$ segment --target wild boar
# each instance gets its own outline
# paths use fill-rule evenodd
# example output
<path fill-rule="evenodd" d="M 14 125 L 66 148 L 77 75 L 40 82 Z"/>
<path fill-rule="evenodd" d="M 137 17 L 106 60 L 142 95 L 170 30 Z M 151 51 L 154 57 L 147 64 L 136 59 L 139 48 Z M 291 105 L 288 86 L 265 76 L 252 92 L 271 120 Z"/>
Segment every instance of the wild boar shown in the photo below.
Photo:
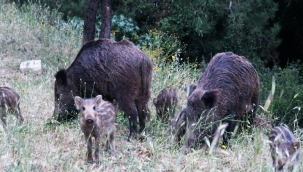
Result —
<path fill-rule="evenodd" d="M 95 139 L 95 152 L 94 156 L 96 163 L 99 163 L 99 147 L 100 139 L 102 138 L 106 139 L 106 150 L 111 150 L 111 154 L 115 154 L 115 146 L 114 135 L 116 130 L 115 123 L 116 118 L 118 113 L 118 108 L 115 99 L 113 104 L 107 101 L 103 100 L 101 95 L 99 95 L 94 98 L 88 99 L 83 99 L 77 95 L 75 98 L 75 103 L 76 107 L 80 110 L 80 126 L 85 136 L 85 140 L 87 141 L 87 161 L 91 163 L 93 162 L 92 149 L 92 137 L 96 138 Z"/>
<path fill-rule="evenodd" d="M 14 114 L 19 121 L 20 125 L 24 120 L 24 119 L 21 113 L 19 105 L 20 101 L 19 103 L 20 96 L 12 89 L 7 87 L 0 87 L 0 102 L 1 104 L 0 109 L 1 121 L 5 126 L 6 124 L 6 115 L 9 113 Z"/>
<path fill-rule="evenodd" d="M 171 121 L 171 133 L 174 138 L 175 138 L 174 140 L 178 143 L 180 143 L 181 139 L 182 139 L 186 132 L 187 121 L 186 116 L 186 108 L 184 108 L 178 113 L 177 113 Z M 187 97 L 195 90 L 196 86 L 197 85 L 192 84 L 188 86 L 186 90 L 187 92 Z"/>
<path fill-rule="evenodd" d="M 256 128 L 257 128 L 264 133 L 268 133 L 267 134 L 272 130 L 273 120 L 270 115 L 266 115 L 263 113 L 260 114 L 255 116 L 254 120 L 254 124 Z"/>
<path fill-rule="evenodd" d="M 178 113 L 177 113 L 171 121 L 171 133 L 174 139 L 177 143 L 181 143 L 180 142 L 185 134 L 186 132 L 186 124 L 187 126 L 186 117 L 186 108 L 184 108 Z"/>
<path fill-rule="evenodd" d="M 181 149 L 181 153 L 187 153 L 193 145 L 200 144 L 206 136 L 212 139 L 213 135 L 220 123 L 228 123 L 228 127 L 226 129 L 226 135 L 223 139 L 225 145 L 227 145 L 232 132 L 233 132 L 238 121 L 244 121 L 248 118 L 251 126 L 253 123 L 253 119 L 258 108 L 259 98 L 260 83 L 257 71 L 255 69 L 249 61 L 243 56 L 239 56 L 231 52 L 225 52 L 217 54 L 212 58 L 204 72 L 200 77 L 196 88 L 187 99 L 187 115 L 188 121 L 187 125 L 185 142 Z"/>
<path fill-rule="evenodd" d="M 176 90 L 170 87 L 166 87 L 160 91 L 157 97 L 153 99 L 153 104 L 155 105 L 157 114 L 157 119 L 162 121 L 162 122 L 166 123 L 168 122 L 171 115 L 172 114 L 174 114 L 178 101 Z"/>
<path fill-rule="evenodd" d="M 295 138 L 293 134 L 287 127 L 281 126 L 277 126 L 272 129 L 269 136 L 270 143 L 271 157 L 272 155 L 273 165 L 276 171 L 283 171 L 285 165 L 288 163 L 289 167 L 300 164 L 300 142 Z"/>
<path fill-rule="evenodd" d="M 112 102 L 115 98 L 119 104 L 119 108 L 123 111 L 126 117 L 129 118 L 129 123 L 130 133 L 128 138 L 133 137 L 138 133 L 137 128 L 137 118 L 139 117 L 140 133 L 144 130 L 146 117 L 149 113 L 148 104 L 147 106 L 150 96 L 150 91 L 153 65 L 149 57 L 145 55 L 142 51 L 129 41 L 125 40 L 118 42 L 107 39 L 99 39 L 101 40 L 91 41 L 85 44 L 81 49 L 73 63 L 66 69 L 59 70 L 55 75 L 55 106 L 53 118 L 60 122 L 68 119 L 72 119 L 76 117 L 75 113 L 76 110 L 73 99 L 73 95 L 79 95 L 82 97 L 93 97 L 100 94 L 104 97 L 102 99 Z"/>

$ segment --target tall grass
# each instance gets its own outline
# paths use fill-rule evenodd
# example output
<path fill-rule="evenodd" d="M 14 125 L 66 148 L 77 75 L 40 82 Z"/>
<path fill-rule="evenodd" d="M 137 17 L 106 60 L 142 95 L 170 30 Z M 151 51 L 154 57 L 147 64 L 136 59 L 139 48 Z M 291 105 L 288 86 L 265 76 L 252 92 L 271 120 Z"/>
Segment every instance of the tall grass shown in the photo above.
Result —
<path fill-rule="evenodd" d="M 111 157 L 108 152 L 101 151 L 100 156 L 101 165 L 86 164 L 86 144 L 77 120 L 66 124 L 58 125 L 46 125 L 46 120 L 52 116 L 54 105 L 53 87 L 54 83 L 54 75 L 59 68 L 65 68 L 70 65 L 80 48 L 82 39 L 81 35 L 82 30 L 75 25 L 72 20 L 67 22 L 61 20 L 60 15 L 54 10 L 50 10 L 43 6 L 32 4 L 28 6 L 24 6 L 19 9 L 14 4 L 7 4 L 0 1 L 0 86 L 9 86 L 16 90 L 21 96 L 21 111 L 25 119 L 24 125 L 18 126 L 13 116 L 8 116 L 8 122 L 7 131 L 0 130 L 0 171 L 7 171 L 142 171 L 271 171 L 271 160 L 269 152 L 269 145 L 266 136 L 259 132 L 245 133 L 240 134 L 232 140 L 232 147 L 228 149 L 217 148 L 210 156 L 207 152 L 208 146 L 182 157 L 179 156 L 179 145 L 170 140 L 167 133 L 169 126 L 161 123 L 155 119 L 155 109 L 150 100 L 149 106 L 151 110 L 152 119 L 145 132 L 146 137 L 144 141 L 133 140 L 129 143 L 126 139 L 128 132 L 128 125 L 125 119 L 120 116 L 117 124 L 116 145 L 117 153 Z M 142 47 L 145 52 L 153 59 L 154 67 L 151 98 L 154 98 L 163 87 L 170 86 L 177 89 L 179 99 L 178 110 L 186 106 L 186 88 L 188 84 L 196 83 L 201 71 L 192 64 L 165 63 L 157 58 L 161 52 Z M 35 59 L 42 59 L 43 75 L 36 75 L 30 72 L 22 73 L 18 70 L 20 62 Z M 302 132 L 298 131 L 295 135 L 300 136 Z M 105 145 L 100 145 L 102 151 Z"/>

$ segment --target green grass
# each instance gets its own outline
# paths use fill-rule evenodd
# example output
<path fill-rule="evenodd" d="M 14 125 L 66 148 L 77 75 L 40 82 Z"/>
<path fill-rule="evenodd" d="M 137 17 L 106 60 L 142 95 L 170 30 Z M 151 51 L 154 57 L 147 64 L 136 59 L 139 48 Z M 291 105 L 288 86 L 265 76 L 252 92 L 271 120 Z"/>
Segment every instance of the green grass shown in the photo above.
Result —
<path fill-rule="evenodd" d="M 52 116 L 54 105 L 54 75 L 59 69 L 68 67 L 76 56 L 80 48 L 82 39 L 81 35 L 82 31 L 71 22 L 62 22 L 55 12 L 36 5 L 25 6 L 20 9 L 11 4 L 6 4 L 0 1 L 0 86 L 9 86 L 18 92 L 21 97 L 21 111 L 25 119 L 24 125 L 17 126 L 14 116 L 8 116 L 8 122 L 7 131 L 0 130 L 0 171 L 108 171 L 244 171 L 271 171 L 271 160 L 267 136 L 255 131 L 248 133 L 244 132 L 233 139 L 231 148 L 227 149 L 216 148 L 213 154 L 207 154 L 208 146 L 182 157 L 179 156 L 179 146 L 170 140 L 167 133 L 169 126 L 161 123 L 155 119 L 155 109 L 150 100 L 149 105 L 153 120 L 148 124 L 145 134 L 147 139 L 142 142 L 135 140 L 129 142 L 125 139 L 128 135 L 128 122 L 120 116 L 117 121 L 116 145 L 117 153 L 111 157 L 108 152 L 104 152 L 104 145 L 101 145 L 100 166 L 86 163 L 86 144 L 77 120 L 67 124 L 59 125 L 46 125 L 46 120 Z M 143 47 L 141 48 L 152 58 L 154 65 L 151 100 L 155 97 L 163 87 L 170 86 L 177 89 L 179 100 L 177 111 L 186 106 L 186 88 L 188 84 L 196 83 L 202 71 L 195 68 L 194 64 L 187 64 L 179 65 L 175 63 L 165 63 L 158 59 L 162 50 Z M 42 75 L 36 75 L 30 72 L 22 73 L 18 69 L 21 61 L 41 59 L 43 70 Z M 260 76 L 266 79 L 264 83 L 271 82 L 271 74 Z M 302 137 L 302 131 L 297 129 L 296 136 Z M 269 88 L 262 91 L 268 95 L 270 88 L 268 83 Z"/>

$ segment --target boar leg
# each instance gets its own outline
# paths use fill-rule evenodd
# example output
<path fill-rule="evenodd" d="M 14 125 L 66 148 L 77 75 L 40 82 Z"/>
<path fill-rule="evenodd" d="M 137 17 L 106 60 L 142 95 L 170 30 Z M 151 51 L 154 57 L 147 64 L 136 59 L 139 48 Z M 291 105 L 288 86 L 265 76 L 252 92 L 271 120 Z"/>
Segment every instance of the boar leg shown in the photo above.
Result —
<path fill-rule="evenodd" d="M 237 121 L 236 121 L 232 119 L 226 122 L 228 122 L 228 125 L 225 131 L 226 135 L 223 136 L 223 144 L 227 146 L 229 146 L 229 142 L 236 126 L 237 125 Z"/>
<path fill-rule="evenodd" d="M 19 121 L 19 124 L 22 124 L 24 120 L 23 116 L 21 114 L 19 105 L 18 103 L 16 110 L 15 108 L 15 113 L 14 113 L 16 117 Z"/>
<path fill-rule="evenodd" d="M 259 107 L 259 96 L 258 91 L 257 93 L 253 95 L 252 100 L 252 110 L 253 108 L 252 116 L 250 118 L 250 125 L 254 125 L 254 120 L 256 116 L 257 111 Z"/>
<path fill-rule="evenodd" d="M 236 118 L 236 113 L 232 111 L 233 112 L 228 112 L 225 116 L 227 119 L 222 122 L 224 123 L 228 123 L 228 125 L 225 130 L 223 137 L 223 145 L 228 146 L 229 146 L 229 140 L 230 140 L 235 128 L 237 124 L 237 120 L 235 120 Z"/>
<path fill-rule="evenodd" d="M 6 118 L 5 120 L 6 116 L 5 113 L 2 113 L 1 118 L 1 122 L 5 127 L 6 125 Z"/>
<path fill-rule="evenodd" d="M 90 135 L 86 136 L 85 135 L 87 142 L 87 162 L 89 163 L 93 163 L 92 152 L 92 139 Z"/>
<path fill-rule="evenodd" d="M 138 113 L 135 107 L 133 106 L 132 106 L 133 108 L 131 110 L 127 111 L 125 111 L 126 116 L 129 118 L 129 123 L 130 133 L 128 139 L 129 142 L 131 138 L 136 138 L 137 130 L 137 119 Z"/>
<path fill-rule="evenodd" d="M 114 132 L 111 132 L 107 138 L 106 145 L 106 149 L 109 150 L 110 148 L 110 151 L 111 155 L 115 154 L 115 143 L 114 136 Z"/>
<path fill-rule="evenodd" d="M 94 155 L 96 164 L 99 164 L 99 148 L 100 140 L 100 136 L 99 134 L 96 138 L 95 136 L 95 150 Z"/>
<path fill-rule="evenodd" d="M 136 105 L 138 112 L 139 122 L 140 128 L 139 133 L 142 133 L 145 128 L 145 124 L 146 118 L 148 115 L 149 111 L 148 106 L 144 104 L 141 102 L 136 101 Z"/>

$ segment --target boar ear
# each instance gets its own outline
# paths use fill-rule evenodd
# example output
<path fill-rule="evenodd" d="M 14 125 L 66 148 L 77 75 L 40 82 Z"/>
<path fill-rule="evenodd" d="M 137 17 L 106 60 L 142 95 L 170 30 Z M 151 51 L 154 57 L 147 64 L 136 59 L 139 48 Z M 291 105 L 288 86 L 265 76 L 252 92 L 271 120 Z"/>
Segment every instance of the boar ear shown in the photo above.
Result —
<path fill-rule="evenodd" d="M 153 100 L 153 104 L 156 105 L 157 103 L 157 98 L 154 98 Z"/>
<path fill-rule="evenodd" d="M 58 71 L 55 75 L 56 81 L 58 84 L 66 86 L 67 84 L 67 78 L 65 69 L 62 69 Z"/>
<path fill-rule="evenodd" d="M 78 110 L 81 109 L 82 103 L 82 98 L 78 96 L 75 96 L 74 101 L 75 101 L 75 105 Z"/>
<path fill-rule="evenodd" d="M 196 89 L 196 85 L 194 84 L 190 84 L 187 88 L 187 96 L 188 98 L 190 94 L 191 95 L 192 92 Z"/>
<path fill-rule="evenodd" d="M 100 105 L 102 101 L 102 95 L 98 95 L 95 97 L 95 101 L 97 105 Z"/>
<path fill-rule="evenodd" d="M 215 89 L 214 90 L 210 90 L 205 92 L 202 97 L 201 99 L 207 108 L 209 108 L 209 109 L 214 107 L 217 102 L 219 91 L 220 90 Z"/>

